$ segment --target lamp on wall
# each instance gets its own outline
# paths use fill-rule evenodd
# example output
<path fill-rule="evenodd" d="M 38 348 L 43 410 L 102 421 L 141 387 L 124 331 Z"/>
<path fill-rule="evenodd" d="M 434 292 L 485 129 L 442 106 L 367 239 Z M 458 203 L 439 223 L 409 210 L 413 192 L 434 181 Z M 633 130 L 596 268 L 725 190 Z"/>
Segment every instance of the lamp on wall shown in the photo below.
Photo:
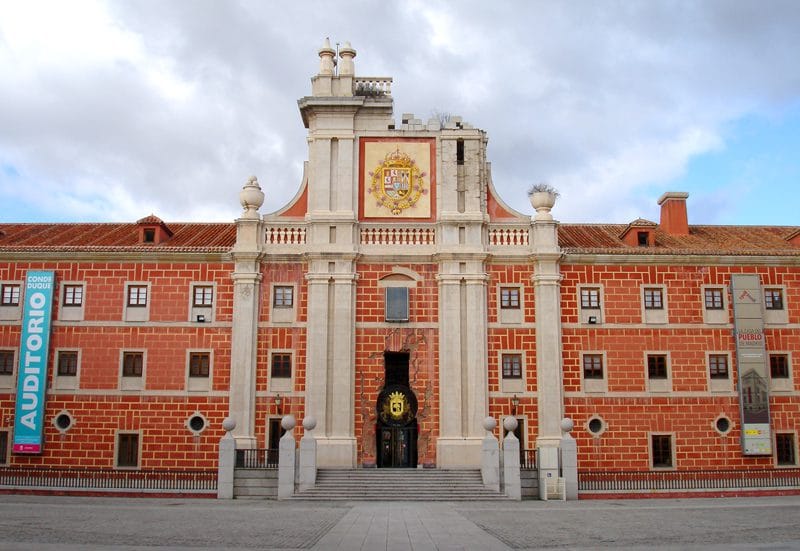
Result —
<path fill-rule="evenodd" d="M 511 406 L 512 404 L 511 413 L 512 415 L 516 415 L 518 404 L 519 406 L 519 399 L 515 393 L 511 399 Z"/>
<path fill-rule="evenodd" d="M 280 394 L 278 393 L 275 397 L 274 402 L 276 406 L 278 414 L 282 414 L 282 399 Z"/>
<path fill-rule="evenodd" d="M 201 314 L 197 314 L 199 315 L 196 315 L 196 321 L 199 323 L 204 323 L 205 321 L 205 316 Z"/>
<path fill-rule="evenodd" d="M 591 324 L 596 324 L 597 322 L 597 317 L 595 316 L 589 316 L 588 319 L 588 323 Z"/>

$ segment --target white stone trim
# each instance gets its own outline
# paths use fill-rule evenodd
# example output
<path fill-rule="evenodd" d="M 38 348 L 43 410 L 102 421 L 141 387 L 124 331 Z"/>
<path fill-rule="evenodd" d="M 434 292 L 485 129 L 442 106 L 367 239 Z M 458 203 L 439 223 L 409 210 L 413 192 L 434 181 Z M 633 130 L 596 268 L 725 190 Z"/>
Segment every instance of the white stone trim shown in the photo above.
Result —
<path fill-rule="evenodd" d="M 783 394 L 794 391 L 793 362 L 792 352 L 788 350 L 770 350 L 767 354 L 767 369 L 770 376 L 770 380 L 769 387 L 771 392 L 775 392 Z M 783 378 L 773 379 L 771 375 L 770 357 L 773 355 L 783 355 L 787 356 L 788 370 L 788 378 Z"/>
<path fill-rule="evenodd" d="M 127 281 L 124 283 L 123 304 L 123 320 L 127 322 L 138 322 L 149 321 L 149 313 L 153 298 L 152 293 L 151 283 L 146 281 Z M 147 298 L 145 307 L 128 307 L 129 288 L 134 286 L 145 286 L 147 289 Z"/>
<path fill-rule="evenodd" d="M 584 424 L 584 428 L 589 435 L 593 438 L 598 439 L 608 430 L 608 424 L 604 418 L 600 415 L 595 413 L 588 418 Z M 601 426 L 600 430 L 596 432 L 592 432 L 589 425 L 595 420 L 600 422 Z"/>
<path fill-rule="evenodd" d="M 644 374 L 647 393 L 668 393 L 672 391 L 672 374 L 671 355 L 669 351 L 652 351 L 648 350 L 643 352 L 644 362 Z M 651 379 L 649 376 L 648 356 L 666 356 L 666 365 L 667 375 L 666 379 Z"/>
<path fill-rule="evenodd" d="M 25 281 L 21 280 L 0 280 L 0 294 L 2 291 L 2 286 L 6 284 L 19 286 L 20 294 L 18 305 L 12 306 L 0 306 L 0 321 L 19 321 L 22 317 L 22 305 L 24 304 L 25 296 Z"/>
<path fill-rule="evenodd" d="M 113 469 L 124 470 L 140 470 L 142 466 L 143 431 L 141 430 L 129 430 L 117 429 L 114 436 L 113 465 Z M 138 434 L 137 459 L 137 464 L 135 467 L 129 466 L 118 466 L 119 439 L 120 435 L 124 435 L 126 434 Z"/>
<path fill-rule="evenodd" d="M 585 350 L 580 353 L 579 362 L 579 368 L 581 383 L 581 390 L 588 394 L 608 393 L 608 371 L 607 352 L 598 350 Z M 600 355 L 602 358 L 602 379 L 586 379 L 584 376 L 584 356 L 589 355 Z"/>
<path fill-rule="evenodd" d="M 710 325 L 722 325 L 730 323 L 730 302 L 728 294 L 728 287 L 721 285 L 703 284 L 700 288 L 700 298 L 701 310 L 703 314 L 704 323 Z M 706 290 L 710 290 L 715 289 L 721 290 L 722 294 L 722 309 L 707 309 L 705 299 Z"/>
<path fill-rule="evenodd" d="M 605 312 L 604 307 L 605 303 L 604 292 L 604 285 L 601 283 L 586 283 L 576 285 L 576 303 L 578 311 L 578 317 L 579 327 L 583 327 L 590 322 L 589 317 L 596 317 L 595 324 L 603 324 L 605 320 Z M 599 308 L 583 308 L 581 305 L 581 291 L 584 289 L 597 289 L 599 292 Z"/>
<path fill-rule="evenodd" d="M 642 316 L 642 323 L 647 324 L 667 324 L 669 319 L 668 312 L 668 303 L 667 286 L 663 284 L 640 284 L 640 304 Z M 650 289 L 661 289 L 662 309 L 645 309 L 645 291 Z"/>
<path fill-rule="evenodd" d="M 787 430 L 774 430 L 772 440 L 773 438 L 773 463 L 776 468 L 793 468 L 800 465 L 800 454 L 798 454 L 798 442 L 797 431 L 793 429 Z M 792 435 L 794 456 L 794 464 L 779 464 L 777 454 L 777 438 L 778 434 L 788 434 Z"/>
<path fill-rule="evenodd" d="M 733 378 L 733 372 L 732 355 L 730 351 L 705 351 L 705 370 L 708 388 L 710 392 L 714 394 L 723 393 L 728 393 L 734 391 Z M 712 379 L 710 375 L 710 355 L 723 355 L 727 356 L 728 375 L 727 379 Z"/>
<path fill-rule="evenodd" d="M 144 389 L 147 370 L 147 350 L 139 348 L 123 348 L 119 350 L 118 371 L 118 388 L 123 391 L 140 391 Z M 124 353 L 142 353 L 142 377 L 123 376 L 124 358 Z"/>
<path fill-rule="evenodd" d="M 728 436 L 735 427 L 735 423 L 726 413 L 721 413 L 715 417 L 711 424 L 715 432 L 722 436 Z M 727 430 L 722 431 L 718 428 L 717 424 L 720 419 L 727 419 L 729 424 Z"/>
<path fill-rule="evenodd" d="M 11 375 L 0 375 L 0 389 L 11 390 L 16 388 L 17 375 L 19 370 L 19 347 L 1 346 L 0 351 L 9 351 L 13 353 L 13 358 L 12 362 L 13 372 Z"/>
<path fill-rule="evenodd" d="M 496 289 L 496 293 L 497 317 L 500 324 L 512 324 L 517 325 L 523 323 L 525 316 L 525 298 L 524 285 L 517 283 L 508 283 L 498 282 Z M 502 308 L 501 303 L 502 289 L 517 289 L 519 297 L 519 308 Z"/>
<path fill-rule="evenodd" d="M 67 409 L 63 409 L 52 417 L 51 421 L 53 425 L 59 433 L 63 435 L 72 429 L 75 425 L 75 420 L 73 415 Z M 60 427 L 57 422 L 58 418 L 62 416 L 63 415 L 68 417 L 70 422 L 68 427 L 64 428 Z"/>
<path fill-rule="evenodd" d="M 57 319 L 64 321 L 83 321 L 84 317 L 87 298 L 87 285 L 85 281 L 71 281 L 63 281 L 59 282 L 58 290 L 59 306 Z M 78 286 L 82 287 L 82 300 L 80 306 L 69 306 L 65 305 L 65 295 L 67 286 Z"/>
<path fill-rule="evenodd" d="M 768 325 L 779 325 L 783 326 L 788 324 L 788 315 L 789 309 L 787 289 L 785 285 L 762 285 L 762 300 L 764 316 L 764 323 Z M 781 291 L 782 296 L 783 308 L 779 310 L 767 310 L 763 294 L 767 289 L 776 289 Z"/>
<path fill-rule="evenodd" d="M 647 445 L 649 466 L 650 470 L 659 471 L 672 471 L 677 470 L 676 438 L 674 431 L 649 431 L 647 434 Z M 671 452 L 671 461 L 672 465 L 669 467 L 657 467 L 653 465 L 653 443 L 652 436 L 670 436 Z"/>
<path fill-rule="evenodd" d="M 294 282 L 290 282 L 272 281 L 268 287 L 269 294 L 268 298 L 269 318 L 271 322 L 279 326 L 295 322 L 297 317 L 298 297 L 298 285 Z M 278 287 L 292 287 L 292 307 L 275 307 L 274 303 L 275 299 L 275 289 Z"/>
<path fill-rule="evenodd" d="M 297 371 L 295 349 L 269 349 L 267 354 L 268 360 L 268 364 L 267 369 L 268 375 L 267 379 L 268 383 L 268 392 L 272 395 L 279 393 L 290 393 L 294 388 L 294 384 Z M 272 373 L 272 359 L 274 354 L 289 354 L 291 359 L 291 374 L 289 378 L 273 378 Z"/>
<path fill-rule="evenodd" d="M 80 387 L 80 381 L 82 358 L 82 349 L 73 347 L 60 347 L 55 349 L 53 359 L 53 388 L 57 390 L 74 390 Z M 77 352 L 77 363 L 75 376 L 59 375 L 59 355 L 63 352 Z"/>
<path fill-rule="evenodd" d="M 192 392 L 206 392 L 211 391 L 214 373 L 214 350 L 209 348 L 200 348 L 198 349 L 187 349 L 185 353 L 185 382 L 187 391 Z M 192 353 L 207 353 L 209 356 L 209 377 L 190 377 L 190 370 L 191 364 L 190 359 Z"/>
<path fill-rule="evenodd" d="M 190 283 L 188 303 L 189 323 L 212 323 L 216 320 L 217 298 L 218 299 L 216 282 L 210 281 L 193 281 Z M 212 287 L 212 302 L 211 306 L 194 306 L 194 295 L 196 287 Z M 198 322 L 198 316 L 204 316 L 205 322 Z"/>
<path fill-rule="evenodd" d="M 505 349 L 497 351 L 498 373 L 500 385 L 500 390 L 502 395 L 515 394 L 519 395 L 525 392 L 527 385 L 527 359 L 525 351 L 520 349 Z M 504 379 L 503 374 L 502 356 L 508 354 L 520 355 L 521 367 L 521 379 Z"/>

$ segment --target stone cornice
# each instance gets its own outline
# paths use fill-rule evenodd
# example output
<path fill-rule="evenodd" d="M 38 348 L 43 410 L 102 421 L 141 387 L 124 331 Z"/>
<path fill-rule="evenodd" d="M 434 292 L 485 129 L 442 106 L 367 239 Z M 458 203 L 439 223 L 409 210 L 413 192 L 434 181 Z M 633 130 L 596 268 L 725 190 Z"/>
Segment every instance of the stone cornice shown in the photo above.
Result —
<path fill-rule="evenodd" d="M 643 255 L 571 253 L 565 251 L 562 264 L 631 265 L 660 265 L 683 266 L 705 265 L 742 266 L 800 266 L 800 256 L 785 256 L 757 255 L 749 256 L 721 255 L 686 255 L 682 254 L 670 255 Z"/>
<path fill-rule="evenodd" d="M 84 251 L 37 251 L 0 251 L 0 261 L 16 262 L 27 261 L 37 262 L 56 261 L 81 262 L 135 262 L 140 263 L 163 262 L 233 262 L 230 250 L 218 252 L 197 251 L 199 252 L 158 250 L 146 251 L 104 251 L 100 252 Z"/>

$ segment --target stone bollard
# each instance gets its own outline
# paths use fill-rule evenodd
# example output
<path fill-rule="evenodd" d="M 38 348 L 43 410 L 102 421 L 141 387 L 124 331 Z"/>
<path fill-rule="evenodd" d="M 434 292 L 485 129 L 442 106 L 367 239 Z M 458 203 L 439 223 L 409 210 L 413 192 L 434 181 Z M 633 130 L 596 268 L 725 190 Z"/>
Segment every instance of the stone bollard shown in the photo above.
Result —
<path fill-rule="evenodd" d="M 561 457 L 562 475 L 564 479 L 565 495 L 565 499 L 570 500 L 574 500 L 578 499 L 578 477 L 577 454 L 577 446 L 576 441 L 570 434 L 574 426 L 572 419 L 568 418 L 564 418 L 561 422 L 561 428 L 564 433 L 562 437 L 561 446 Z"/>
<path fill-rule="evenodd" d="M 311 416 L 306 416 L 303 421 L 304 435 L 301 439 L 300 443 L 299 462 L 299 478 L 298 489 L 301 491 L 311 488 L 315 486 L 317 469 L 316 464 L 317 442 L 312 432 L 316 425 L 316 419 Z"/>
<path fill-rule="evenodd" d="M 217 499 L 233 499 L 234 495 L 234 481 L 236 446 L 236 441 L 232 434 L 232 430 L 236 427 L 236 423 L 234 419 L 230 417 L 226 417 L 222 422 L 222 426 L 226 433 L 220 441 L 219 448 L 217 490 Z"/>
<path fill-rule="evenodd" d="M 484 486 L 496 492 L 500 492 L 500 467 L 499 444 L 497 439 L 492 432 L 498 423 L 491 417 L 486 417 L 483 421 L 483 428 L 487 431 L 482 443 L 482 449 L 481 472 Z"/>
<path fill-rule="evenodd" d="M 513 417 L 506 417 L 502 423 L 507 433 L 503 441 L 503 470 L 504 492 L 508 498 L 515 500 L 521 500 L 520 448 L 519 441 L 513 432 L 517 427 L 518 421 Z"/>
<path fill-rule="evenodd" d="M 279 447 L 278 484 L 278 499 L 285 499 L 294 495 L 295 487 L 296 459 L 296 447 L 293 430 L 296 425 L 296 421 L 294 415 L 285 415 L 281 421 L 281 426 L 287 432 L 280 438 Z"/>

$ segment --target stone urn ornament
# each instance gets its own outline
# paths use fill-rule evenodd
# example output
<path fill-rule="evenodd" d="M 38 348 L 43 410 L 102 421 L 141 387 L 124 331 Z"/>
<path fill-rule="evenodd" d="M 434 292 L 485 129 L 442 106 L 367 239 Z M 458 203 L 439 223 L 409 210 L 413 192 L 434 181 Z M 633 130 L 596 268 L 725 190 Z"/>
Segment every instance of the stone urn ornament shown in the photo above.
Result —
<path fill-rule="evenodd" d="M 529 200 L 532 206 L 536 211 L 536 218 L 542 220 L 552 220 L 552 216 L 550 212 L 560 194 L 555 188 L 548 184 L 544 183 L 536 183 L 528 191 Z"/>

